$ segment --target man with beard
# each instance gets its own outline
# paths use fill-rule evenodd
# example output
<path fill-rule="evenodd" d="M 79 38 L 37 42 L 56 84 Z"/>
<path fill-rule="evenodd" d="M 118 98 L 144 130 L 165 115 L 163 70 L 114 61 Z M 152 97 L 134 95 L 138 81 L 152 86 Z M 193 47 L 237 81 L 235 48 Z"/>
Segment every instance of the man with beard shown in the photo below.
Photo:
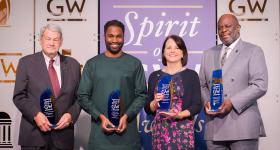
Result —
<path fill-rule="evenodd" d="M 122 47 L 124 43 L 124 33 L 125 29 L 123 23 L 117 20 L 111 20 L 106 23 L 104 27 L 106 50 L 105 52 L 88 60 L 84 68 L 78 91 L 78 96 L 81 107 L 88 113 L 91 115 L 91 132 L 89 142 L 88 149 L 118 150 L 128 150 L 141 149 L 140 137 L 138 133 L 136 116 L 145 103 L 146 97 L 146 87 L 144 71 L 141 62 L 136 58 L 122 51 Z M 114 110 L 118 110 L 119 108 L 120 112 Z M 110 96 L 114 95 L 113 98 Z M 111 120 L 115 119 L 114 122 Z"/>
<path fill-rule="evenodd" d="M 253 44 L 241 40 L 240 35 L 240 29 L 241 27 L 236 17 L 231 14 L 226 14 L 221 16 L 218 22 L 218 34 L 222 44 L 216 46 L 204 52 L 199 76 L 201 85 L 202 96 L 205 106 L 206 117 L 205 138 L 209 150 L 224 150 L 228 149 L 235 150 L 258 150 L 258 145 L 259 137 L 265 136 L 264 128 L 257 102 L 257 100 L 263 96 L 266 93 L 268 84 L 268 74 L 264 54 L 261 48 Z M 212 71 L 220 68 L 222 69 L 223 81 L 223 88 L 224 100 L 217 112 L 208 111 L 211 109 L 209 99 L 210 101 L 210 94 L 212 75 Z"/>

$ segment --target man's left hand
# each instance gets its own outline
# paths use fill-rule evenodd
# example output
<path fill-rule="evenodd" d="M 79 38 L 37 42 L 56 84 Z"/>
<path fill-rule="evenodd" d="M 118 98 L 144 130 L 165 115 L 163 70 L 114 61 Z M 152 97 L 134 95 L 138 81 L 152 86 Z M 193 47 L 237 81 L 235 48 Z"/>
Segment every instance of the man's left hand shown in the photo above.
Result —
<path fill-rule="evenodd" d="M 58 130 L 63 129 L 67 127 L 71 124 L 72 120 L 72 117 L 70 113 L 65 113 L 60 119 L 59 121 L 56 125 L 55 129 Z"/>
<path fill-rule="evenodd" d="M 233 106 L 230 99 L 225 99 L 220 108 L 219 109 L 219 115 L 226 115 L 227 114 L 232 110 Z"/>
<path fill-rule="evenodd" d="M 119 122 L 118 128 L 116 130 L 117 133 L 121 133 L 126 129 L 127 125 L 127 120 L 128 116 L 126 114 L 122 116 Z"/>

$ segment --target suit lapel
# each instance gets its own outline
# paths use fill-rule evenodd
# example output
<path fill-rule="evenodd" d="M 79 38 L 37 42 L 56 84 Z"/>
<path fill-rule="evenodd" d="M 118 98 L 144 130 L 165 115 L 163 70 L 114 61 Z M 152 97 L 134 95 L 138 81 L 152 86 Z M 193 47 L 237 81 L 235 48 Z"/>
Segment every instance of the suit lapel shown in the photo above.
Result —
<path fill-rule="evenodd" d="M 242 46 L 242 42 L 241 39 L 240 39 L 237 44 L 231 52 L 228 58 L 227 58 L 223 68 L 224 75 L 230 68 L 230 66 L 234 64 L 234 61 L 236 61 L 235 59 L 237 58 L 240 53 L 241 48 L 240 47 Z"/>
<path fill-rule="evenodd" d="M 221 43 L 219 46 L 218 44 L 216 51 L 215 49 L 214 58 L 214 63 L 215 67 L 214 65 L 215 70 L 221 68 L 220 59 L 220 55 L 222 47 Z"/>
<path fill-rule="evenodd" d="M 67 62 L 65 58 L 65 56 L 59 54 L 60 58 L 60 62 L 61 74 L 61 88 L 58 96 L 60 96 L 63 92 L 65 86 L 66 88 L 67 79 L 68 75 L 66 74 L 68 73 L 67 68 Z"/>
<path fill-rule="evenodd" d="M 53 89 L 52 88 L 51 83 L 48 72 L 45 60 L 43 55 L 42 52 L 38 53 L 37 52 L 38 56 L 38 57 L 35 58 L 37 59 L 35 64 L 34 65 L 38 64 L 37 65 L 37 67 L 36 67 L 38 71 L 39 76 L 41 77 L 42 81 L 46 87 L 47 88 Z"/>

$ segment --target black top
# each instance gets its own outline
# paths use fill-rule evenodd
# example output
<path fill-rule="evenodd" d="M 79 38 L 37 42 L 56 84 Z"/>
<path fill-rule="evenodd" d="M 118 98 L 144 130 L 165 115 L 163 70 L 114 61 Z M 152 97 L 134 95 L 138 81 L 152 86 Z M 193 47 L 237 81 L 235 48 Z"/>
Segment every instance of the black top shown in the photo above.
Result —
<path fill-rule="evenodd" d="M 188 69 L 184 70 L 173 75 L 172 74 L 172 78 L 175 78 L 179 76 L 180 79 L 182 79 L 183 87 L 182 86 L 184 93 L 182 99 L 183 99 L 182 110 L 189 110 L 191 115 L 187 118 L 192 120 L 196 114 L 200 112 L 202 106 L 200 84 L 198 75 L 195 71 Z M 164 75 L 168 74 L 164 72 L 161 70 L 157 70 L 159 71 L 155 71 L 149 76 L 148 85 L 148 97 L 146 102 L 145 109 L 146 113 L 155 115 L 156 112 L 151 112 L 150 108 L 150 104 L 151 102 L 154 98 L 154 91 L 157 85 L 158 80 Z"/>

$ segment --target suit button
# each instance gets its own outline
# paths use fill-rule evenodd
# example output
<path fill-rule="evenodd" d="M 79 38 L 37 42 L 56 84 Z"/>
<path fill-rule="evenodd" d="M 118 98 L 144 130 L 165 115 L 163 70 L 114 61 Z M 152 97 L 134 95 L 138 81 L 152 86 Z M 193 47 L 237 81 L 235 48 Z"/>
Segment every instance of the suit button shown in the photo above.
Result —
<path fill-rule="evenodd" d="M 234 82 L 234 79 L 232 77 L 231 82 Z"/>
<path fill-rule="evenodd" d="M 224 94 L 224 97 L 227 97 L 227 94 Z"/>

